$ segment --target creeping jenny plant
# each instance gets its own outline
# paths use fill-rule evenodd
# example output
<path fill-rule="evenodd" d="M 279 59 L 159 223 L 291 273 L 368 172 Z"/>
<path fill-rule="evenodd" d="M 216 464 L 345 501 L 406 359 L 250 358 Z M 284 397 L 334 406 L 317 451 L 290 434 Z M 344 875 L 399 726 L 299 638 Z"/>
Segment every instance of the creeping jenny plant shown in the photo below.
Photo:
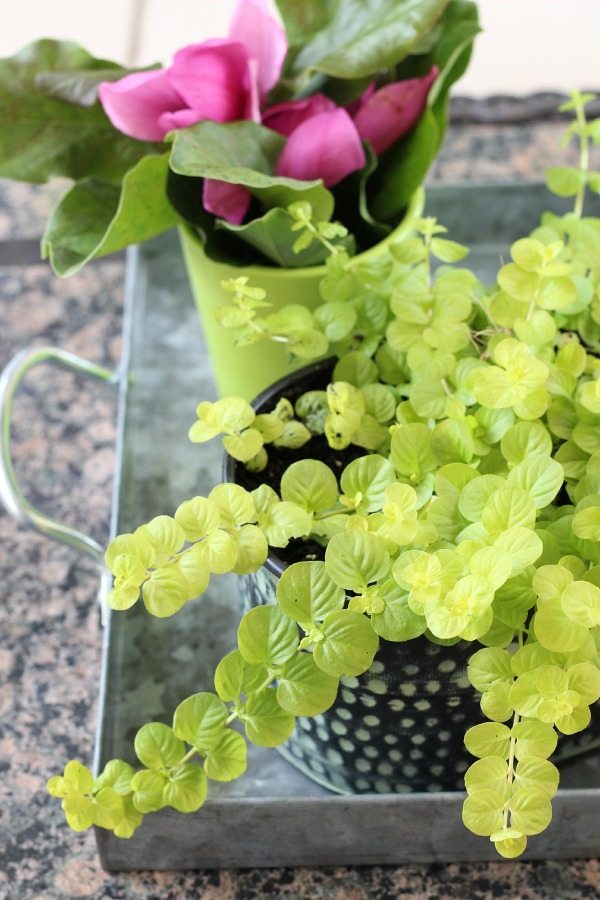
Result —
<path fill-rule="evenodd" d="M 575 94 L 565 108 L 575 110 L 566 137 L 577 136 L 581 148 L 579 169 L 550 169 L 548 184 L 558 194 L 574 197 L 574 211 L 561 217 L 547 214 L 531 236 L 516 241 L 492 288 L 485 288 L 470 270 L 453 266 L 467 253 L 428 218 L 383 258 L 357 265 L 331 239 L 331 226 L 314 223 L 307 203 L 291 208 L 300 247 L 315 239 L 329 245 L 328 271 L 321 287 L 323 303 L 313 314 L 294 306 L 269 316 L 267 299 L 242 278 L 228 284 L 234 298 L 222 311 L 223 324 L 237 329 L 241 342 L 269 339 L 285 342 L 293 353 L 310 358 L 332 350 L 338 358 L 330 385 L 261 415 L 236 397 L 199 405 L 191 439 L 202 442 L 223 433 L 227 452 L 259 471 L 268 465 L 268 445 L 307 446 L 307 457 L 287 467 L 278 493 L 266 484 L 250 492 L 235 484 L 219 484 L 206 496 L 183 501 L 173 516 L 160 516 L 111 542 L 105 559 L 115 578 L 108 604 L 122 611 L 141 599 L 151 615 L 170 616 L 205 590 L 212 574 L 255 572 L 265 561 L 269 546 L 284 547 L 292 537 L 312 537 L 326 546 L 324 560 L 293 563 L 278 580 L 277 605 L 252 608 L 240 621 L 237 646 L 216 667 L 213 692 L 199 692 L 178 704 L 171 723 L 144 724 L 134 739 L 139 768 L 112 759 L 96 777 L 78 761 L 48 783 L 76 831 L 96 824 L 129 838 L 146 814 L 167 806 L 189 813 L 203 806 L 209 779 L 228 781 L 241 776 L 246 767 L 246 740 L 269 748 L 284 742 L 294 730 L 295 716 L 318 715 L 333 705 L 341 677 L 368 671 L 381 640 L 405 643 L 423 635 L 437 643 L 473 642 L 468 674 L 488 721 L 468 728 L 464 743 L 476 759 L 467 772 L 463 820 L 468 829 L 491 840 L 501 855 L 515 858 L 548 823 L 560 773 L 549 759 L 560 735 L 585 730 L 600 689 L 600 220 L 582 216 L 586 187 L 600 194 L 599 176 L 589 170 L 589 143 L 600 144 L 600 120 L 585 121 L 586 96 Z M 310 434 L 323 433 L 336 450 L 352 444 L 366 450 L 337 476 L 324 462 L 310 458 Z"/>

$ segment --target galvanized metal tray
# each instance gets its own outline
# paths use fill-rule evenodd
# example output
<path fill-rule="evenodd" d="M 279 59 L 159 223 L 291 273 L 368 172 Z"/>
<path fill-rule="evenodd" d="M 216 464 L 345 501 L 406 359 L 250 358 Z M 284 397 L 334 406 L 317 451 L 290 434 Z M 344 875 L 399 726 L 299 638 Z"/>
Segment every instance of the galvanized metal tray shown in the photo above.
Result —
<path fill-rule="evenodd" d="M 213 785 L 206 805 L 193 816 L 168 811 L 150 815 L 133 838 L 125 842 L 98 828 L 97 837 L 102 863 L 108 870 L 352 864 L 487 860 L 497 858 L 491 843 L 468 833 L 461 824 L 462 793 L 335 796 L 303 776 L 275 751 L 252 749 L 247 775 L 230 785 Z M 175 235 L 135 250 L 130 257 L 126 315 L 124 376 L 121 389 L 117 482 L 112 533 L 127 531 L 156 514 L 172 512 L 183 498 L 209 490 L 220 478 L 220 447 L 191 445 L 185 438 L 198 402 L 216 395 L 197 317 L 185 278 Z M 111 757 L 130 758 L 135 730 L 148 720 L 169 720 L 176 705 L 192 692 L 211 689 L 215 663 L 233 646 L 239 611 L 235 577 L 215 578 L 206 595 L 169 620 L 155 620 L 140 605 L 125 613 L 109 614 L 105 627 L 100 712 L 95 764 L 100 767 Z M 509 242 L 534 226 L 545 208 L 561 209 L 560 201 L 551 201 L 542 185 L 481 185 L 432 187 L 428 193 L 427 214 L 437 215 L 450 231 L 450 236 L 473 247 L 469 261 L 485 279 L 492 280 L 500 258 L 507 258 Z M 554 803 L 554 821 L 545 833 L 531 840 L 526 858 L 595 857 L 600 851 L 600 758 L 592 754 L 562 766 L 562 787 Z"/>

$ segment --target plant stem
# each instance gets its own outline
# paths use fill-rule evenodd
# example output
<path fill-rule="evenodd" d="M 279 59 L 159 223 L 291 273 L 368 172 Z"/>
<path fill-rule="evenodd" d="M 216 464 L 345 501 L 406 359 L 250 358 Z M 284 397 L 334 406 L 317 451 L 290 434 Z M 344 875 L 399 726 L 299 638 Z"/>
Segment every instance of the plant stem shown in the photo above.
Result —
<path fill-rule="evenodd" d="M 578 220 L 582 216 L 584 204 L 587 179 L 587 175 L 589 170 L 589 136 L 587 132 L 587 123 L 583 105 L 578 105 L 576 111 L 577 122 L 579 127 L 580 149 L 580 170 L 586 177 L 582 179 L 582 183 L 576 196 L 574 210 L 574 215 Z"/>

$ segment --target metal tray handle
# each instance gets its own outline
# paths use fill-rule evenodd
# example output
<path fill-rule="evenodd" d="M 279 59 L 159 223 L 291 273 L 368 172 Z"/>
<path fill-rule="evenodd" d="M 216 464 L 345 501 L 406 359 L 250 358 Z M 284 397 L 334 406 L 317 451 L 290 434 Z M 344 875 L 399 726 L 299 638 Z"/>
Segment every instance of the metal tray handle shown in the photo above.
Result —
<path fill-rule="evenodd" d="M 20 487 L 13 467 L 10 449 L 13 396 L 20 383 L 29 370 L 40 363 L 53 363 L 69 370 L 86 374 L 108 383 L 117 384 L 120 379 L 119 374 L 65 351 L 50 347 L 23 349 L 8 363 L 0 376 L 0 500 L 8 512 L 16 521 L 28 523 L 36 530 L 52 538 L 70 545 L 90 556 L 97 563 L 103 567 L 104 550 L 96 541 L 76 529 L 61 523 L 35 508 L 25 497 Z"/>

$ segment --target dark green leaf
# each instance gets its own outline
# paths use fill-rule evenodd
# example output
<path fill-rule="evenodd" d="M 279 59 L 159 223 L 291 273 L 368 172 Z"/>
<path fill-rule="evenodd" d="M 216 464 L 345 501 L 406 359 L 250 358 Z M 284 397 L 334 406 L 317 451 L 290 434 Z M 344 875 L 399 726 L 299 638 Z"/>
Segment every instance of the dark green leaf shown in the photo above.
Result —
<path fill-rule="evenodd" d="M 385 68 L 393 66 L 410 53 L 413 47 L 428 33 L 442 13 L 447 4 L 447 0 L 338 0 L 334 9 L 330 6 L 325 13 L 318 17 L 313 13 L 310 17 L 311 27 L 320 26 L 321 30 L 305 45 L 294 61 L 294 71 L 299 72 L 305 69 L 317 70 L 338 78 L 357 78 L 375 73 Z"/>
<path fill-rule="evenodd" d="M 119 250 L 133 243 L 145 241 L 178 224 L 180 218 L 168 201 L 165 190 L 168 165 L 167 153 L 161 156 L 145 156 L 125 176 L 121 187 L 91 178 L 80 181 L 65 194 L 49 219 L 42 243 L 43 256 L 49 258 L 53 268 L 60 276 L 72 275 L 91 259 Z"/>
<path fill-rule="evenodd" d="M 149 144 L 132 139 L 118 132 L 110 122 L 99 103 L 88 106 L 83 105 L 100 70 L 113 65 L 103 60 L 97 60 L 76 44 L 67 41 L 41 40 L 27 46 L 13 57 L 0 60 L 0 176 L 26 181 L 40 183 L 56 176 L 65 176 L 77 179 L 90 176 L 115 182 L 142 156 L 148 152 Z M 55 94 L 62 79 L 64 92 L 79 102 L 68 102 Z M 88 85 L 77 87 L 79 74 Z"/>

